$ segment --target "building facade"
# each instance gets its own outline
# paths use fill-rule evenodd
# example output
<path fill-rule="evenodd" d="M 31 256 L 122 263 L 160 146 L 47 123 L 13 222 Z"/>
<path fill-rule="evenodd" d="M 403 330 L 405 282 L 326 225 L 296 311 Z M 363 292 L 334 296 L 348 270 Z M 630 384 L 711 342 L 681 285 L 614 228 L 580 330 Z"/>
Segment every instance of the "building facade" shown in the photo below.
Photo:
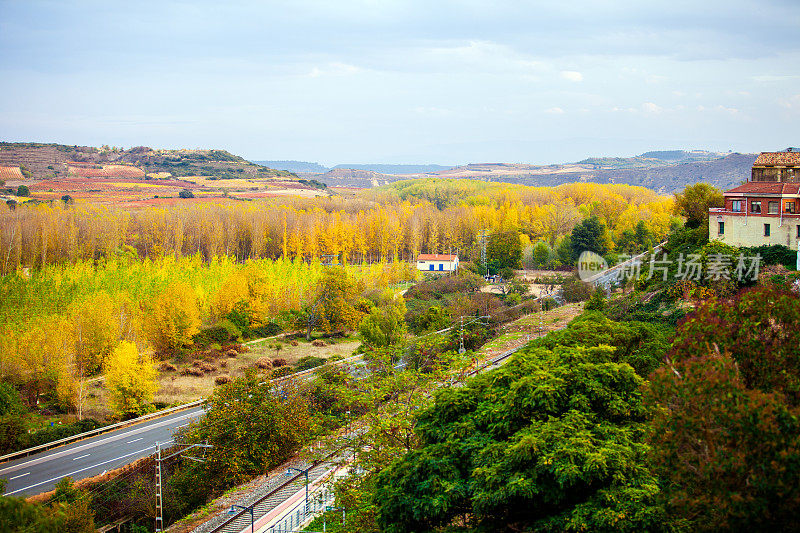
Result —
<path fill-rule="evenodd" d="M 725 207 L 709 209 L 709 239 L 719 240 L 734 246 L 756 246 L 780 244 L 796 251 L 800 242 L 800 152 L 788 151 L 786 152 L 770 152 L 760 154 L 754 163 L 750 180 L 742 185 L 724 192 Z"/>
<path fill-rule="evenodd" d="M 458 255 L 442 254 L 420 254 L 417 258 L 417 266 L 418 270 L 428 272 L 452 272 L 457 270 L 458 264 Z"/>

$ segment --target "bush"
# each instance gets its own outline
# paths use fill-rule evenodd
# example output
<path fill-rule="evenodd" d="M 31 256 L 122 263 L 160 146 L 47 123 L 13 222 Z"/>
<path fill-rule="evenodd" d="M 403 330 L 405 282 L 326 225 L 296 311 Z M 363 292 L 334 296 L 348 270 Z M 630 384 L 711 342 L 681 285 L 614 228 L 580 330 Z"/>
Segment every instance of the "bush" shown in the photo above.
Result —
<path fill-rule="evenodd" d="M 272 366 L 275 368 L 286 366 L 288 364 L 286 359 L 282 358 L 277 358 L 272 360 Z"/>
<path fill-rule="evenodd" d="M 232 380 L 231 376 L 227 375 L 219 375 L 221 376 L 216 376 L 214 380 L 215 385 L 223 385 L 232 382 Z"/>
<path fill-rule="evenodd" d="M 24 185 L 20 185 L 17 190 L 17 194 L 16 195 L 20 197 L 29 197 L 30 195 L 30 191 L 28 187 Z"/>
<path fill-rule="evenodd" d="M 158 367 L 159 371 L 165 372 L 172 371 L 177 371 L 177 366 L 171 363 L 165 361 L 161 363 Z"/>
<path fill-rule="evenodd" d="M 592 293 L 591 285 L 580 280 L 577 276 L 573 276 L 565 281 L 562 286 L 562 292 L 564 299 L 568 302 L 580 302 L 588 299 Z"/>
<path fill-rule="evenodd" d="M 255 366 L 260 369 L 269 370 L 273 368 L 273 364 L 271 360 L 267 357 L 261 357 L 255 362 Z"/>
<path fill-rule="evenodd" d="M 586 304 L 584 310 L 604 311 L 607 306 L 607 302 L 605 294 L 602 289 L 598 288 L 594 292 Z"/>
<path fill-rule="evenodd" d="M 312 346 L 317 347 L 323 347 L 327 344 L 324 341 L 320 340 L 315 340 L 312 342 Z"/>
<path fill-rule="evenodd" d="M 195 197 L 192 191 L 188 190 L 189 189 L 180 190 L 179 197 L 185 199 L 193 198 Z"/>
<path fill-rule="evenodd" d="M 283 366 L 272 371 L 271 378 L 275 379 L 287 376 L 292 374 L 296 371 L 294 369 L 288 366 Z"/>
<path fill-rule="evenodd" d="M 773 265 L 780 264 L 790 270 L 795 270 L 796 266 L 797 251 L 791 249 L 785 246 L 779 245 L 770 245 L 772 246 L 763 245 L 765 246 L 741 248 L 741 253 L 746 256 L 754 256 L 758 253 L 762 258 L 762 265 Z"/>
<path fill-rule="evenodd" d="M 322 365 L 327 361 L 323 358 L 314 356 L 306 356 L 299 359 L 295 366 L 296 370 L 301 371 L 311 369 Z"/>

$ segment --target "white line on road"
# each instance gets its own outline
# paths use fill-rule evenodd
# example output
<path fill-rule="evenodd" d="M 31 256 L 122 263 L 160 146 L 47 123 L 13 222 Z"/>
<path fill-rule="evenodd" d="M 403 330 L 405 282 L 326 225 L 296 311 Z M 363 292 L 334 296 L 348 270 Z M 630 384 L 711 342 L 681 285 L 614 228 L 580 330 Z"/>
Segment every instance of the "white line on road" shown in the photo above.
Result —
<path fill-rule="evenodd" d="M 138 441 L 143 440 L 143 437 L 141 437 L 127 442 L 128 444 L 133 443 Z"/>
<path fill-rule="evenodd" d="M 12 480 L 20 478 L 25 476 L 30 475 L 30 472 L 26 472 L 28 473 L 23 474 L 13 477 L 10 478 L 10 480 Z"/>
<path fill-rule="evenodd" d="M 102 466 L 103 465 L 117 461 L 135 455 L 140 454 L 154 447 L 155 446 L 149 446 L 147 448 L 121 456 L 117 458 L 109 460 L 77 470 L 76 471 L 61 475 L 51 479 L 47 480 L 6 493 L 5 495 L 10 495 L 27 490 L 31 488 L 56 481 L 68 476 L 72 476 L 81 472 Z"/>
<path fill-rule="evenodd" d="M 86 454 L 78 457 L 73 458 L 72 461 L 78 460 L 89 456 L 90 454 Z"/>
<path fill-rule="evenodd" d="M 0 469 L 0 474 L 9 473 L 23 468 L 27 465 L 38 464 L 70 454 L 80 450 L 93 447 L 113 441 L 118 440 L 138 434 L 156 429 L 175 422 L 202 415 L 205 410 L 201 409 L 198 411 L 193 411 L 173 417 L 163 419 L 149 424 L 145 423 L 143 427 L 135 426 L 128 428 L 133 430 L 120 433 L 112 432 L 107 434 L 108 436 L 98 441 L 92 442 L 68 449 L 55 448 L 52 452 L 39 457 L 33 456 L 33 459 L 8 467 Z"/>

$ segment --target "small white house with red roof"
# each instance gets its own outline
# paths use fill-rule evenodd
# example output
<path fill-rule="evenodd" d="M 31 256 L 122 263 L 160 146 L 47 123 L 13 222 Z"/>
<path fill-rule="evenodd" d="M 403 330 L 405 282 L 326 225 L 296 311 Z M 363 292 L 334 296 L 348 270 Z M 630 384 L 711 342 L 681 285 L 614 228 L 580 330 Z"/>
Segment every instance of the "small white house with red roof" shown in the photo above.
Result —
<path fill-rule="evenodd" d="M 457 270 L 459 260 L 457 255 L 445 254 L 420 254 L 417 258 L 417 269 L 421 271 L 430 272 L 453 272 Z"/>
<path fill-rule="evenodd" d="M 761 153 L 754 163 L 750 180 L 742 185 L 724 192 L 724 207 L 709 209 L 709 239 L 722 241 L 734 246 L 755 246 L 779 244 L 797 251 L 800 240 L 800 153 L 794 151 Z"/>

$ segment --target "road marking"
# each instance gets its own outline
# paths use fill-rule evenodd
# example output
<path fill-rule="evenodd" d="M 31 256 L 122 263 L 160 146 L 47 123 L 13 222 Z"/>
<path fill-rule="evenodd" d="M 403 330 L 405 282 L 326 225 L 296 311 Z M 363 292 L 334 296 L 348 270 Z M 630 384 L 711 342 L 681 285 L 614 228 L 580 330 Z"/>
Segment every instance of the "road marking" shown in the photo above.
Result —
<path fill-rule="evenodd" d="M 176 427 L 176 429 L 188 426 L 190 424 L 188 423 L 186 424 L 184 424 Z"/>
<path fill-rule="evenodd" d="M 9 496 L 29 489 L 35 487 L 56 481 L 68 476 L 73 476 L 76 474 L 110 463 L 135 455 L 145 452 L 153 448 L 155 446 L 149 446 L 147 448 L 112 459 L 68 473 L 25 487 L 7 493 L 4 495 Z"/>
<path fill-rule="evenodd" d="M 27 461 L 8 467 L 0 469 L 0 474 L 9 473 L 23 468 L 27 465 L 38 464 L 62 457 L 83 449 L 94 447 L 99 445 L 118 440 L 141 433 L 157 429 L 188 418 L 192 418 L 200 416 L 204 413 L 204 409 L 200 408 L 197 412 L 193 410 L 187 413 L 180 413 L 180 416 L 174 416 L 170 415 L 164 419 L 156 419 L 155 423 L 148 424 L 146 421 L 144 427 L 134 426 L 124 429 L 132 429 L 132 431 L 126 431 L 122 433 L 111 432 L 104 438 L 95 442 L 90 442 L 67 450 L 56 448 L 50 453 L 39 457 L 35 456 Z"/>
<path fill-rule="evenodd" d="M 90 454 L 86 454 L 72 459 L 72 461 L 78 460 L 89 456 Z"/>
<path fill-rule="evenodd" d="M 127 443 L 131 443 L 136 442 L 144 439 L 142 438 L 144 437 L 141 437 L 127 442 Z"/>
<path fill-rule="evenodd" d="M 14 480 L 25 476 L 30 475 L 30 472 L 23 474 L 13 477 L 12 477 L 8 480 Z"/>

